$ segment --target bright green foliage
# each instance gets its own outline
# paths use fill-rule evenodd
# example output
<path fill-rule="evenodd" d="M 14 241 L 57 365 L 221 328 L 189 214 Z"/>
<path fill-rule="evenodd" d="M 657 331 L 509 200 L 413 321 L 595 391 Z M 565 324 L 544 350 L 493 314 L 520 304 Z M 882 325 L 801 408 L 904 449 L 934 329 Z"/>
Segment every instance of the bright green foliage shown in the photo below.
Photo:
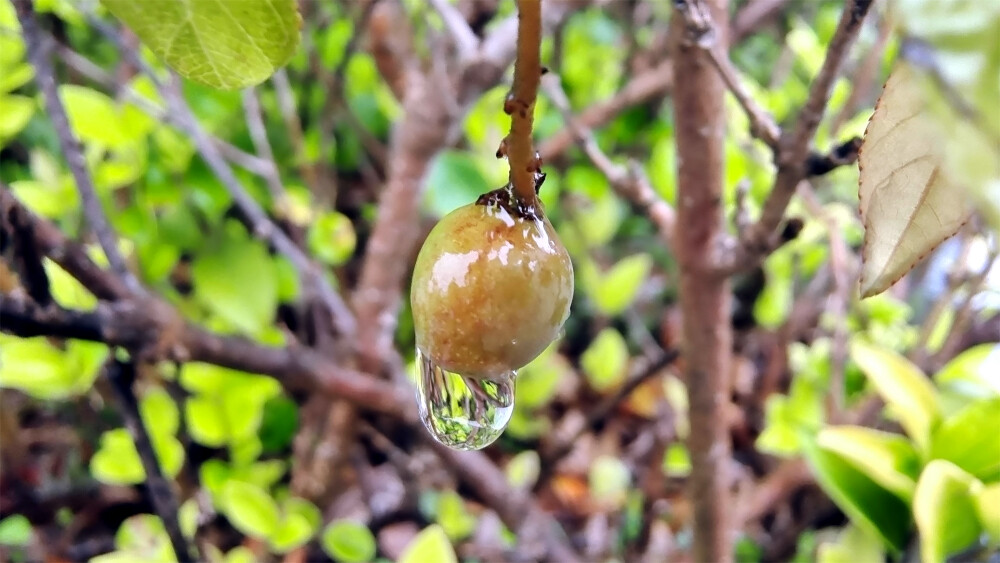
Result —
<path fill-rule="evenodd" d="M 817 436 L 817 446 L 838 455 L 858 470 L 867 472 L 870 478 L 908 503 L 912 499 L 920 468 L 920 458 L 909 441 L 902 436 L 861 427 L 841 426 L 824 428 Z"/>
<path fill-rule="evenodd" d="M 337 560 L 347 563 L 363 563 L 373 560 L 376 553 L 376 541 L 370 530 L 363 524 L 347 520 L 339 520 L 330 523 L 322 533 L 320 543 L 326 553 Z"/>
<path fill-rule="evenodd" d="M 643 283 L 648 277 L 652 264 L 650 257 L 645 254 L 638 254 L 624 258 L 615 264 L 612 268 L 602 275 L 593 291 L 593 298 L 598 309 L 606 315 L 616 315 L 621 313 L 631 305 Z"/>
<path fill-rule="evenodd" d="M 673 477 L 685 477 L 689 475 L 691 471 L 691 462 L 689 453 L 687 448 L 683 443 L 677 442 L 673 442 L 667 449 L 664 455 L 663 466 L 663 470 L 666 475 Z"/>
<path fill-rule="evenodd" d="M 932 563 L 944 560 L 946 556 L 966 548 L 978 538 L 981 526 L 975 515 L 974 494 L 981 484 L 962 469 L 944 460 L 934 460 L 929 463 L 921 475 L 913 502 L 913 509 L 920 537 L 922 563 Z"/>
<path fill-rule="evenodd" d="M 512 457 L 507 463 L 505 470 L 508 481 L 514 489 L 525 490 L 530 490 L 537 481 L 540 474 L 540 458 L 537 452 L 533 450 L 525 450 Z"/>
<path fill-rule="evenodd" d="M 456 542 L 466 538 L 475 530 L 477 519 L 467 511 L 464 499 L 453 491 L 446 491 L 436 496 L 434 511 L 436 523 L 443 529 L 450 540 Z"/>
<path fill-rule="evenodd" d="M 426 179 L 427 193 L 424 200 L 424 206 L 437 216 L 442 217 L 462 206 L 474 201 L 484 192 L 502 185 L 494 186 L 487 182 L 479 166 L 480 159 L 468 152 L 450 151 L 442 151 L 431 164 Z"/>
<path fill-rule="evenodd" d="M 848 525 L 839 533 L 836 542 L 825 542 L 819 546 L 817 557 L 818 563 L 882 563 L 886 560 L 884 550 L 878 538 L 853 525 Z"/>
<path fill-rule="evenodd" d="M 331 212 L 320 215 L 311 225 L 308 235 L 309 248 L 314 256 L 332 266 L 337 266 L 346 262 L 354 253 L 356 242 L 356 234 L 350 220 L 342 214 L 337 212 Z"/>
<path fill-rule="evenodd" d="M 995 483 L 984 487 L 975 495 L 976 510 L 984 530 L 989 536 L 993 545 L 1000 545 L 1000 510 L 996 510 L 1000 503 L 1000 483 Z"/>
<path fill-rule="evenodd" d="M 593 461 L 589 471 L 588 480 L 590 493 L 596 502 L 613 507 L 621 507 L 626 500 L 629 487 L 631 483 L 631 475 L 628 467 L 620 458 L 609 456 L 600 456 Z"/>
<path fill-rule="evenodd" d="M 90 561 L 94 563 L 131 563 L 137 561 L 155 561 L 165 563 L 171 563 L 179 561 L 172 548 L 162 522 L 157 516 L 146 514 L 141 514 L 129 518 L 122 523 L 115 536 L 115 551 L 92 558 Z"/>
<path fill-rule="evenodd" d="M 185 456 L 184 448 L 175 435 L 179 427 L 180 417 L 177 407 L 166 391 L 159 389 L 152 389 L 143 396 L 139 403 L 140 415 L 149 435 L 153 448 L 162 471 L 167 477 L 172 478 L 178 474 L 183 464 Z M 137 484 L 145 480 L 146 474 L 130 434 L 125 428 L 106 431 L 101 438 L 100 447 L 91 460 L 91 471 L 97 479 L 110 484 Z"/>
<path fill-rule="evenodd" d="M 233 89 L 254 85 L 266 79 L 291 57 L 298 45 L 301 19 L 292 0 L 243 0 L 237 4 L 216 0 L 163 0 L 152 4 L 131 2 L 127 0 L 102 0 L 105 6 L 132 29 L 152 50 L 185 77 L 216 88 Z"/>
<path fill-rule="evenodd" d="M 33 533 L 30 521 L 22 515 L 14 514 L 0 521 L 0 545 L 7 546 L 25 546 L 29 544 Z"/>
<path fill-rule="evenodd" d="M 413 539 L 396 563 L 421 563 L 432 561 L 439 563 L 457 563 L 458 559 L 450 542 L 444 530 L 439 525 L 431 525 L 424 529 Z"/>
<path fill-rule="evenodd" d="M 620 333 L 611 327 L 601 331 L 593 340 L 588 348 L 581 356 L 581 366 L 591 386 L 598 391 L 609 391 L 619 386 L 625 381 L 627 374 L 629 355 L 626 342 Z"/>
<path fill-rule="evenodd" d="M 272 497 L 263 489 L 253 484 L 234 480 L 226 481 L 221 495 L 223 510 L 227 517 L 235 527 L 245 534 L 260 538 L 266 538 L 276 531 L 280 518 L 278 506 Z"/>
<path fill-rule="evenodd" d="M 107 356 L 107 347 L 103 344 L 73 340 L 67 343 L 64 349 L 57 348 L 44 337 L 18 338 L 0 334 L 0 387 L 17 389 L 36 397 L 44 399 L 61 399 L 84 393 L 89 389 L 100 372 L 100 367 Z"/>

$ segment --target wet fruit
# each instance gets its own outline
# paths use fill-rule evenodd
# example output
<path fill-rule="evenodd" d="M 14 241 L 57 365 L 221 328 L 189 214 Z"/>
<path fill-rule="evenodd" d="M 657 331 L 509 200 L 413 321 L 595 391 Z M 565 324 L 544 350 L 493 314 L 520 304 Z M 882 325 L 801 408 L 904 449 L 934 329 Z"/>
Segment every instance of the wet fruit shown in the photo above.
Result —
<path fill-rule="evenodd" d="M 459 208 L 442 219 L 430 233 L 418 256 L 411 287 L 411 298 L 417 347 L 425 358 L 445 370 L 474 379 L 498 377 L 518 369 L 537 357 L 559 333 L 569 313 L 574 287 L 572 262 L 550 222 L 545 218 L 482 198 L 479 202 Z"/>

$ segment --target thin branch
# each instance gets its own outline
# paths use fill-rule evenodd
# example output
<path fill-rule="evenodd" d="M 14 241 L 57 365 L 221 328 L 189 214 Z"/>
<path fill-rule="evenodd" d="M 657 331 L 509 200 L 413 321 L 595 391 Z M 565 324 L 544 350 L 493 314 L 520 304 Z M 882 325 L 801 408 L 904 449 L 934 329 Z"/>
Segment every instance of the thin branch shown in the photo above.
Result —
<path fill-rule="evenodd" d="M 810 88 L 809 95 L 792 129 L 782 134 L 777 155 L 778 171 L 775 183 L 764 205 L 760 218 L 750 229 L 745 240 L 741 240 L 738 247 L 720 258 L 718 266 L 721 271 L 728 272 L 753 266 L 773 245 L 773 236 L 783 220 L 785 211 L 799 183 L 808 173 L 807 163 L 813 138 L 824 114 L 834 82 L 874 0 L 848 0 L 845 6 L 837 28 L 827 50 L 826 57 Z"/>
<path fill-rule="evenodd" d="M 42 262 L 44 254 L 40 249 L 31 221 L 24 208 L 14 206 L 0 205 L 0 254 L 4 254 L 9 244 L 11 248 L 14 269 L 17 273 L 21 285 L 36 303 L 44 307 L 52 302 L 48 277 Z"/>
<path fill-rule="evenodd" d="M 256 152 L 259 157 L 269 164 L 267 173 L 263 176 L 268 187 L 273 203 L 278 210 L 282 210 L 286 204 L 287 194 L 281 180 L 270 143 L 267 137 L 267 133 L 262 114 L 259 98 L 254 87 L 243 89 L 242 98 L 247 126 Z"/>
<path fill-rule="evenodd" d="M 137 374 L 134 363 L 113 359 L 106 365 L 105 374 L 113 390 L 118 409 L 133 440 L 146 476 L 145 482 L 151 503 L 163 524 L 178 561 L 184 561 L 190 558 L 192 552 L 180 529 L 178 518 L 179 505 L 171 484 L 162 472 L 147 429 L 142 420 L 133 386 Z M 199 553 L 198 559 L 205 560 L 205 554 Z"/>
<path fill-rule="evenodd" d="M 356 324 L 354 317 L 344 301 L 328 282 L 319 267 L 279 228 L 273 223 L 262 208 L 243 187 L 218 149 L 196 119 L 181 94 L 176 83 L 164 85 L 160 92 L 177 118 L 181 127 L 191 138 L 197 150 L 237 205 L 253 226 L 253 234 L 271 242 L 279 252 L 287 257 L 305 282 L 313 287 L 332 315 L 332 321 L 340 336 L 354 334 Z"/>
<path fill-rule="evenodd" d="M 430 5 L 440 16 L 446 29 L 450 35 L 459 54 L 459 60 L 467 60 L 473 56 L 478 48 L 479 40 L 461 13 L 448 0 L 429 0 Z"/>
<path fill-rule="evenodd" d="M 674 249 L 674 236 L 675 214 L 674 209 L 656 194 L 640 166 L 631 162 L 628 167 L 616 164 L 610 160 L 599 147 L 591 131 L 574 116 L 569 106 L 569 101 L 560 84 L 558 76 L 553 75 L 542 78 L 542 87 L 554 105 L 561 113 L 568 129 L 577 143 L 597 169 L 605 175 L 616 192 L 649 217 L 657 229 L 667 248 Z"/>
<path fill-rule="evenodd" d="M 78 189 L 87 223 L 95 235 L 114 272 L 121 277 L 130 292 L 140 294 L 144 291 L 139 281 L 129 269 L 117 246 L 117 238 L 105 216 L 103 208 L 88 170 L 83 148 L 72 132 L 66 111 L 59 97 L 55 71 L 51 61 L 51 48 L 47 36 L 39 29 L 31 0 L 15 0 L 14 4 L 24 37 L 29 61 L 35 69 L 35 80 L 42 92 L 46 108 L 57 134 L 60 146 Z"/>
<path fill-rule="evenodd" d="M 542 71 L 540 60 L 540 47 L 542 31 L 541 10 L 541 0 L 518 0 L 517 56 L 514 71 L 513 87 L 504 105 L 504 109 L 511 117 L 510 133 L 507 138 L 507 154 L 510 167 L 510 179 L 515 195 L 523 206 L 530 209 L 536 207 L 536 192 L 535 177 L 538 167 L 532 140 L 532 131 L 536 98 Z"/>

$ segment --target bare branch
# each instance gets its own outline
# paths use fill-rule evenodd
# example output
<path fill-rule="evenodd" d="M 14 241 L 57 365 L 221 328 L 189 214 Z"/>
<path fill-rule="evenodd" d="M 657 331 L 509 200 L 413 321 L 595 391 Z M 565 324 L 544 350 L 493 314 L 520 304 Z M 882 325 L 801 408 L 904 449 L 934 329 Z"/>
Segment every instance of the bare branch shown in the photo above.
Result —
<path fill-rule="evenodd" d="M 627 167 L 616 164 L 609 159 L 599 147 L 591 131 L 574 117 L 569 106 L 569 101 L 560 84 L 558 76 L 553 75 L 542 78 L 542 87 L 555 107 L 560 111 L 569 131 L 595 167 L 605 175 L 616 192 L 645 214 L 654 224 L 667 247 L 674 251 L 674 236 L 675 214 L 674 209 L 655 193 L 641 167 L 633 163 Z"/>
<path fill-rule="evenodd" d="M 88 225 L 94 233 L 114 272 L 121 277 L 129 291 L 138 294 L 144 291 L 139 281 L 129 269 L 117 246 L 117 238 L 106 217 L 92 179 L 88 171 L 83 148 L 71 131 L 66 111 L 59 97 L 55 71 L 51 61 L 51 47 L 47 37 L 38 26 L 31 0 L 15 0 L 14 5 L 21 24 L 29 61 L 35 69 L 35 79 L 43 95 L 47 111 L 56 131 L 61 149 L 70 169 L 80 195 Z"/>
<path fill-rule="evenodd" d="M 178 561 L 183 561 L 191 558 L 191 550 L 181 531 L 178 519 L 179 504 L 171 484 L 162 472 L 147 429 L 142 420 L 133 387 L 136 377 L 135 363 L 111 359 L 105 367 L 105 374 L 111 385 L 119 412 L 123 417 L 125 426 L 132 437 L 145 473 L 145 484 L 152 505 L 163 524 Z M 199 559 L 205 560 L 205 554 L 199 554 Z"/>
<path fill-rule="evenodd" d="M 466 60 L 474 56 L 479 44 L 479 40 L 459 11 L 448 0 L 429 0 L 430 5 L 437 11 L 450 35 L 459 54 L 459 60 Z"/>
<path fill-rule="evenodd" d="M 268 187 L 273 203 L 279 210 L 283 209 L 286 203 L 287 195 L 279 174 L 262 116 L 260 104 L 255 87 L 244 89 L 242 97 L 246 121 L 251 138 L 258 156 L 269 164 L 267 172 L 263 176 Z"/>
<path fill-rule="evenodd" d="M 510 132 L 506 139 L 508 160 L 510 167 L 510 181 L 519 204 L 529 209 L 537 206 L 535 174 L 538 170 L 532 137 L 536 97 L 542 70 L 540 62 L 540 47 L 542 31 L 541 12 L 541 0 L 518 0 L 518 21 L 516 57 L 512 90 L 504 103 L 504 112 L 511 116 Z"/>

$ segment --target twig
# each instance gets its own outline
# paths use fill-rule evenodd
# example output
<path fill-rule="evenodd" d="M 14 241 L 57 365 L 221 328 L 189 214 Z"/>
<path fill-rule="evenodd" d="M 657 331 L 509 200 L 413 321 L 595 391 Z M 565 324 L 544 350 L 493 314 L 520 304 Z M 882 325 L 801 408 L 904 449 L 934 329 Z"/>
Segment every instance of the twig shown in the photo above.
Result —
<path fill-rule="evenodd" d="M 440 16 L 458 51 L 460 60 L 466 60 L 474 55 L 478 47 L 479 40 L 465 19 L 451 3 L 446 0 L 429 0 L 430 5 Z"/>
<path fill-rule="evenodd" d="M 254 234 L 272 243 L 278 251 L 287 257 L 306 283 L 314 288 L 332 316 L 332 322 L 341 336 L 354 333 L 356 325 L 354 317 L 346 304 L 325 278 L 321 271 L 293 241 L 270 220 L 262 208 L 243 187 L 215 145 L 196 119 L 177 88 L 177 83 L 164 85 L 160 92 L 176 116 L 182 129 L 189 135 L 202 157 L 237 205 L 253 226 Z"/>
<path fill-rule="evenodd" d="M 136 369 L 133 363 L 113 359 L 106 365 L 105 372 L 113 390 L 119 412 L 124 420 L 125 425 L 131 435 L 146 475 L 146 486 L 151 504 L 163 524 L 178 561 L 185 561 L 191 557 L 191 551 L 180 529 L 178 518 L 178 503 L 171 485 L 162 472 L 147 430 L 142 420 L 138 406 L 138 402 L 133 390 L 133 384 L 136 378 Z M 205 560 L 205 554 L 199 552 L 198 559 Z"/>
<path fill-rule="evenodd" d="M 542 71 L 540 60 L 540 47 L 542 30 L 541 11 L 541 0 L 518 0 L 517 56 L 515 64 L 512 90 L 504 104 L 504 109 L 511 117 L 510 133 L 507 138 L 507 154 L 510 167 L 510 180 L 516 197 L 525 208 L 537 207 L 535 176 L 538 167 L 532 141 L 532 131 L 536 98 Z"/>
<path fill-rule="evenodd" d="M 641 168 L 633 163 L 626 167 L 614 163 L 603 152 L 598 145 L 591 131 L 574 117 L 569 106 L 569 101 L 559 82 L 559 76 L 552 75 L 542 79 L 542 87 L 554 105 L 561 113 L 568 129 L 594 166 L 604 174 L 613 188 L 623 197 L 649 217 L 656 227 L 662 239 L 669 249 L 674 250 L 674 236 L 675 214 L 674 209 L 656 194 Z"/>
<path fill-rule="evenodd" d="M 15 0 L 13 3 L 21 24 L 29 61 L 35 69 L 35 79 L 44 97 L 46 108 L 57 134 L 60 146 L 78 189 L 88 224 L 95 235 L 113 271 L 121 277 L 130 292 L 140 294 L 144 291 L 139 281 L 129 269 L 117 246 L 117 239 L 106 218 L 92 179 L 89 174 L 83 148 L 71 131 L 66 111 L 59 98 L 55 72 L 51 60 L 51 49 L 46 37 L 38 26 L 31 0 Z"/>
<path fill-rule="evenodd" d="M 773 235 L 781 223 L 786 209 L 800 181 L 804 179 L 808 172 L 807 164 L 812 140 L 824 114 L 831 90 L 850 47 L 857 35 L 874 0 L 848 0 L 819 72 L 811 85 L 809 95 L 792 129 L 782 134 L 776 156 L 778 171 L 775 183 L 765 203 L 760 217 L 737 247 L 721 257 L 717 266 L 721 272 L 730 272 L 752 266 L 774 246 Z"/>
<path fill-rule="evenodd" d="M 282 210 L 286 204 L 287 194 L 281 180 L 274 158 L 261 111 L 260 102 L 254 87 L 244 89 L 242 97 L 247 125 L 256 153 L 259 157 L 269 164 L 267 173 L 263 175 L 271 196 L 272 202 L 277 210 Z"/>
<path fill-rule="evenodd" d="M 52 302 L 48 277 L 42 262 L 43 254 L 40 250 L 30 219 L 23 208 L 12 206 L 0 205 L 0 254 L 4 254 L 7 247 L 11 247 L 14 268 L 17 273 L 21 285 L 36 303 L 44 308 Z"/>
<path fill-rule="evenodd" d="M 740 43 L 756 30 L 780 13 L 782 9 L 790 0 L 752 0 L 736 13 L 731 26 L 731 44 L 735 45 Z"/>

